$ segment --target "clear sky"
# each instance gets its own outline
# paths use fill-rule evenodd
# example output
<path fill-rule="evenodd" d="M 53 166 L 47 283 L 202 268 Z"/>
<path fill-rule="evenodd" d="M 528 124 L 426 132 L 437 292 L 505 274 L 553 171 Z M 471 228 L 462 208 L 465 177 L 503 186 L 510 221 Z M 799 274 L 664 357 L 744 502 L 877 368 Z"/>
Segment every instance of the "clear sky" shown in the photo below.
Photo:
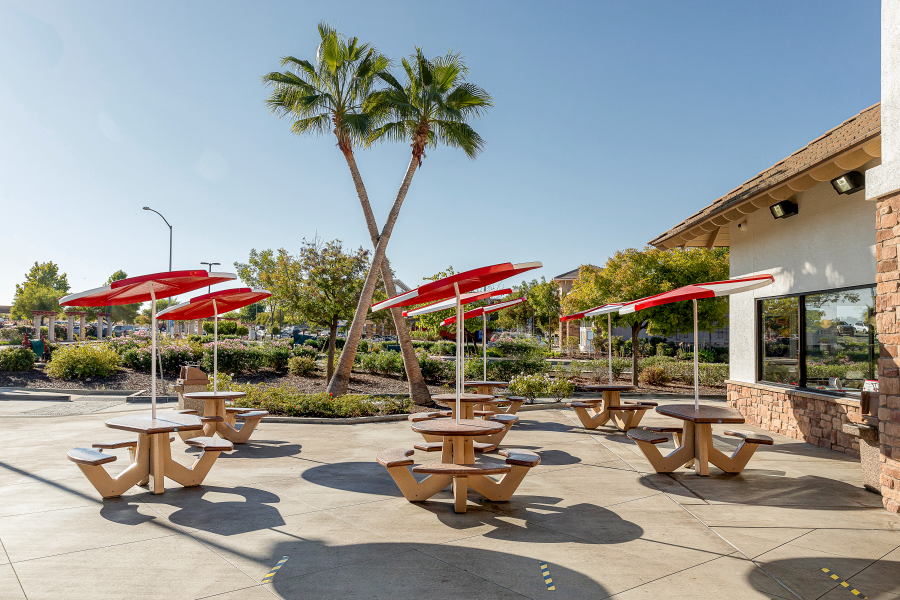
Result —
<path fill-rule="evenodd" d="M 265 108 L 260 76 L 277 68 L 284 54 L 314 60 L 318 21 L 325 20 L 398 60 L 419 45 L 431 56 L 452 48 L 466 56 L 471 80 L 493 94 L 496 107 L 473 125 L 487 141 L 486 150 L 474 163 L 452 148 L 430 149 L 406 200 L 387 252 L 399 277 L 411 286 L 450 265 L 459 270 L 501 262 L 543 261 L 548 278 L 586 263 L 601 264 L 617 249 L 637 247 L 879 99 L 879 1 L 774 1 L 456 2 L 452 4 L 423 2 L 166 2 L 0 0 L 0 305 L 12 301 L 16 284 L 35 261 L 57 261 L 76 292 L 101 285 L 118 268 L 134 275 L 167 270 L 169 232 L 160 218 L 140 208 L 149 204 L 174 224 L 174 269 L 201 268 L 200 261 L 216 261 L 229 271 L 254 248 L 298 249 L 302 238 L 320 237 L 371 247 L 346 163 L 331 138 L 298 138 Z M 379 221 L 387 214 L 409 159 L 409 146 L 394 143 L 358 153 L 357 159 Z"/>

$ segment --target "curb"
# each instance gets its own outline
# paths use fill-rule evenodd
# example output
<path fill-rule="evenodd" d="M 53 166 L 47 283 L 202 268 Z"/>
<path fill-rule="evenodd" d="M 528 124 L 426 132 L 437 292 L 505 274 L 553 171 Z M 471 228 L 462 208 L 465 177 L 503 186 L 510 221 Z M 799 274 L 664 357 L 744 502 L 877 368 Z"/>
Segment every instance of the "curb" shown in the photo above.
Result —
<path fill-rule="evenodd" d="M 72 402 L 72 396 L 67 394 L 27 394 L 0 392 L 0 400 L 7 401 L 45 401 L 68 402 Z"/>
<path fill-rule="evenodd" d="M 263 423 L 329 424 L 355 424 L 385 422 L 407 421 L 409 414 L 398 414 L 396 415 L 388 415 L 361 417 L 343 418 L 296 417 L 290 417 L 268 416 L 264 418 Z M 518 412 L 540 410 L 565 408 L 565 404 L 559 403 L 552 404 L 524 405 L 520 407 Z"/>

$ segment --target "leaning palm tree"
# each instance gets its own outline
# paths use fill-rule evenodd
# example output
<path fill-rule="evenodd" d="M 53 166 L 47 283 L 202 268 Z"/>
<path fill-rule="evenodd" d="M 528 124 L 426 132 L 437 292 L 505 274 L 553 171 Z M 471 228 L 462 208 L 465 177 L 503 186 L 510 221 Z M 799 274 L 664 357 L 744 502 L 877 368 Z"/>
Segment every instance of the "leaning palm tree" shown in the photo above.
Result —
<path fill-rule="evenodd" d="M 371 130 L 368 142 L 389 141 L 411 141 L 412 155 L 399 190 L 378 240 L 372 264 L 334 376 L 329 383 L 328 391 L 335 395 L 346 393 L 357 345 L 374 292 L 378 270 L 382 263 L 393 228 L 417 168 L 421 166 L 427 147 L 442 144 L 462 149 L 472 160 L 483 150 L 484 140 L 466 122 L 473 117 L 480 117 L 493 103 L 490 95 L 481 88 L 465 81 L 468 70 L 461 56 L 450 51 L 444 56 L 430 60 L 425 58 L 419 47 L 414 54 L 402 60 L 406 83 L 402 86 L 389 72 L 381 71 L 375 75 L 389 86 L 384 90 L 370 95 L 365 111 L 379 124 Z"/>
<path fill-rule="evenodd" d="M 315 64 L 289 56 L 282 59 L 283 72 L 272 72 L 262 77 L 262 81 L 274 89 L 266 104 L 278 116 L 295 119 L 291 130 L 298 135 L 333 133 L 349 167 L 373 244 L 377 246 L 379 236 L 377 224 L 354 155 L 354 147 L 363 143 L 370 137 L 372 118 L 366 107 L 375 88 L 376 76 L 389 67 L 390 61 L 368 43 L 360 44 L 356 38 L 346 38 L 324 23 L 319 23 L 318 28 L 321 41 L 318 47 Z M 430 393 L 422 375 L 406 324 L 400 309 L 392 309 L 392 315 L 400 344 L 412 399 L 420 405 L 430 402 Z M 397 295 L 389 262 L 385 257 L 380 267 L 386 293 L 389 297 Z M 354 352 L 359 339 L 354 342 Z"/>

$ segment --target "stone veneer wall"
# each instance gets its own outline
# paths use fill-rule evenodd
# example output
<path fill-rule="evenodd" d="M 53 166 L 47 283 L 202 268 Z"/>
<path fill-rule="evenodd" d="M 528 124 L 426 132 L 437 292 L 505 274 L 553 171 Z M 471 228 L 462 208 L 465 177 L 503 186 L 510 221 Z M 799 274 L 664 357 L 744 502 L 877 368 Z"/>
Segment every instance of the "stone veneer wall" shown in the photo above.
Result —
<path fill-rule="evenodd" d="M 758 383 L 727 381 L 727 404 L 740 411 L 749 423 L 770 431 L 829 449 L 838 451 L 859 458 L 859 440 L 842 432 L 843 424 L 849 422 L 847 415 L 852 412 L 859 413 L 859 402 L 854 400 Z"/>
<path fill-rule="evenodd" d="M 900 194 L 886 196 L 879 200 L 876 215 L 876 249 L 877 271 L 876 326 L 879 334 L 880 352 L 878 364 L 880 396 L 879 416 L 879 437 L 882 464 L 881 481 L 884 508 L 900 514 L 900 323 L 897 316 L 897 308 L 900 303 L 900 271 L 897 248 L 900 243 L 900 225 L 897 220 L 900 213 Z"/>

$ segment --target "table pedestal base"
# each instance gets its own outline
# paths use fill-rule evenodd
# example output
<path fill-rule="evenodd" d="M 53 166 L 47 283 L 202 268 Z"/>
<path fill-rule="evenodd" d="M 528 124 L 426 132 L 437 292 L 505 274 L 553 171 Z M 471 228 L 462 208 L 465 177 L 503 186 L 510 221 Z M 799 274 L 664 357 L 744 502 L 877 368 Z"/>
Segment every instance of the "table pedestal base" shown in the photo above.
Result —
<path fill-rule="evenodd" d="M 657 473 L 671 473 L 682 466 L 693 467 L 696 474 L 702 476 L 708 476 L 710 463 L 727 473 L 735 474 L 740 473 L 749 461 L 759 444 L 743 441 L 729 456 L 714 447 L 711 423 L 699 423 L 685 422 L 683 435 L 675 434 L 676 449 L 664 457 L 653 443 L 637 439 L 636 443 Z"/>

